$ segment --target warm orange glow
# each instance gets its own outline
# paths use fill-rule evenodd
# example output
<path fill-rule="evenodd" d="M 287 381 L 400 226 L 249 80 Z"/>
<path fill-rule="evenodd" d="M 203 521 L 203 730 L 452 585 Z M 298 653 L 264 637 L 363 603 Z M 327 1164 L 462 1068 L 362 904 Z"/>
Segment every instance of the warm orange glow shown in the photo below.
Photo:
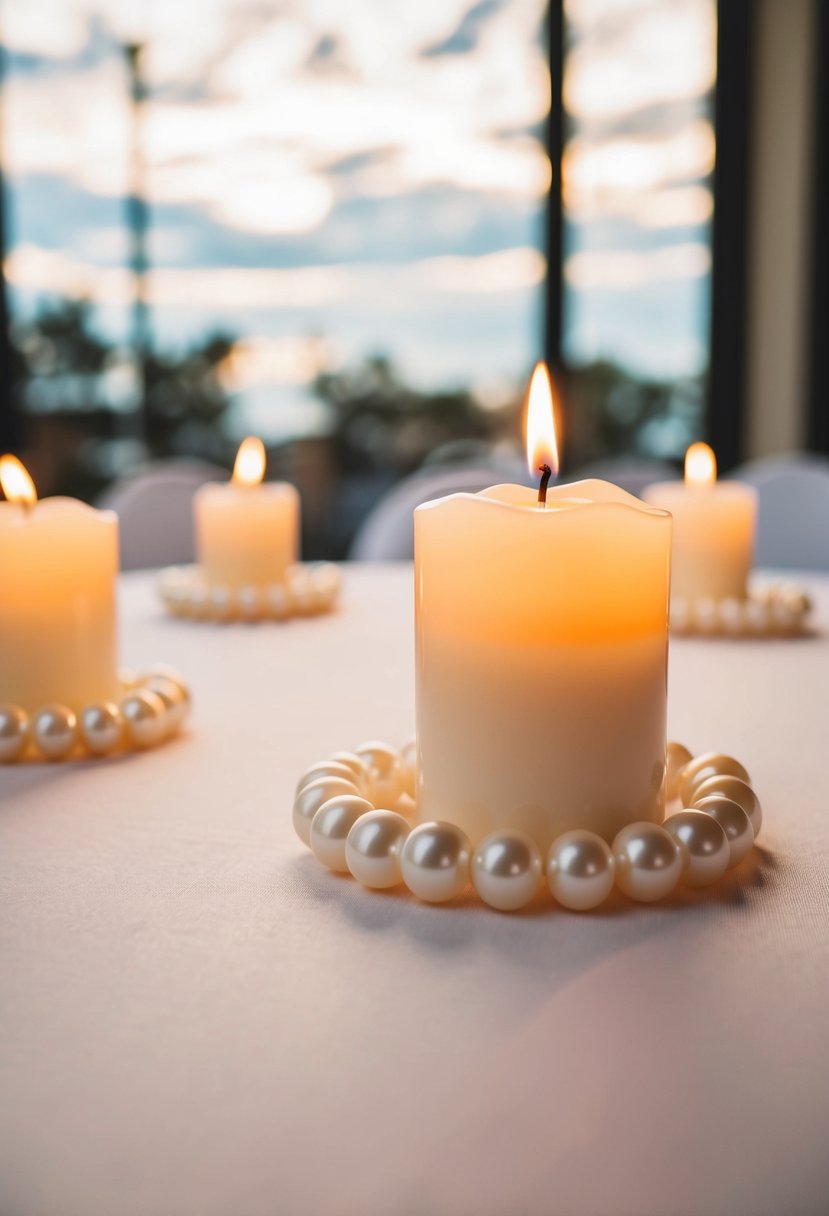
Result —
<path fill-rule="evenodd" d="M 258 485 L 263 480 L 266 464 L 266 455 L 264 445 L 259 437 L 247 437 L 240 445 L 235 462 L 232 481 L 239 485 L 252 487 Z"/>
<path fill-rule="evenodd" d="M 14 455 L 5 455 L 0 458 L 0 485 L 6 498 L 10 502 L 31 506 L 37 501 L 37 493 L 33 482 L 24 465 Z"/>
<path fill-rule="evenodd" d="M 553 477 L 558 473 L 559 462 L 553 413 L 552 390 L 548 369 L 542 361 L 535 366 L 530 384 L 527 414 L 526 443 L 528 466 L 532 476 L 536 478 L 545 464 L 552 470 Z"/>
<path fill-rule="evenodd" d="M 706 444 L 702 442 L 692 444 L 687 450 L 685 458 L 685 482 L 689 485 L 709 485 L 716 481 L 717 473 L 716 457 L 712 449 Z"/>

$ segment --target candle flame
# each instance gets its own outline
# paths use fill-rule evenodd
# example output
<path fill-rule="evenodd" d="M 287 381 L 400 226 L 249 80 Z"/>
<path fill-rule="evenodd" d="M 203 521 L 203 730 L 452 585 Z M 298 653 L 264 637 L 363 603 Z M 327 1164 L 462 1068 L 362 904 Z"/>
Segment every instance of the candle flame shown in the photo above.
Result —
<path fill-rule="evenodd" d="M 235 461 L 232 479 L 235 484 L 251 487 L 257 485 L 263 480 L 266 464 L 266 456 L 264 444 L 258 437 L 251 436 L 244 439 L 239 448 Z"/>
<path fill-rule="evenodd" d="M 37 494 L 33 481 L 25 467 L 15 456 L 8 454 L 0 457 L 0 485 L 6 498 L 10 502 L 31 506 L 37 501 Z"/>
<path fill-rule="evenodd" d="M 534 369 L 530 384 L 527 414 L 526 439 L 527 460 L 530 473 L 535 479 L 546 465 L 555 477 L 559 468 L 559 461 L 554 423 L 552 391 L 549 373 L 545 363 L 539 362 Z"/>
<path fill-rule="evenodd" d="M 712 449 L 705 443 L 700 442 L 692 444 L 686 451 L 684 471 L 686 485 L 709 485 L 716 481 L 717 475 L 716 457 Z"/>

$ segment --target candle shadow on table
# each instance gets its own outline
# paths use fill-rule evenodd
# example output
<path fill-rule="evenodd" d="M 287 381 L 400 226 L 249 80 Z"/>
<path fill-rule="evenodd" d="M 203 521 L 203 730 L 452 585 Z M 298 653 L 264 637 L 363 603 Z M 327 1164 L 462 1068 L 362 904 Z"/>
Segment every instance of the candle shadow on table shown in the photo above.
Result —
<path fill-rule="evenodd" d="M 443 954 L 484 949 L 507 957 L 516 967 L 547 965 L 559 973 L 601 954 L 640 944 L 654 933 L 677 929 L 710 931 L 711 920 L 732 919 L 735 913 L 749 915 L 778 887 L 783 863 L 770 850 L 757 848 L 736 868 L 708 889 L 677 888 L 668 898 L 651 904 L 635 903 L 616 889 L 600 908 L 588 913 L 571 912 L 553 903 L 545 886 L 523 911 L 502 914 L 483 905 L 471 887 L 448 905 L 428 905 L 419 901 L 401 886 L 385 891 L 368 891 L 348 876 L 325 871 L 311 856 L 298 857 L 291 866 L 291 885 L 309 902 L 334 906 L 343 918 L 362 932 L 392 934 L 409 938 L 426 951 Z"/>

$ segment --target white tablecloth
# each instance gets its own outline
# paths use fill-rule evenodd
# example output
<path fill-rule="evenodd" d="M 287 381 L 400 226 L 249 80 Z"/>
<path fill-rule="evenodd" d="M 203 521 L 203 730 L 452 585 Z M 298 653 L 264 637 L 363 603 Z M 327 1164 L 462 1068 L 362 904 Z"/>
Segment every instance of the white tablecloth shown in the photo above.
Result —
<path fill-rule="evenodd" d="M 381 1216 L 556 1213 L 560 1216 L 823 1216 L 829 1209 L 829 641 L 674 642 L 671 655 L 670 733 L 695 749 L 731 751 L 749 766 L 766 812 L 762 848 L 716 889 L 647 908 L 616 898 L 596 915 L 569 914 L 542 898 L 526 915 L 507 917 L 487 910 L 471 896 L 450 908 L 425 907 L 402 893 L 373 894 L 323 871 L 292 834 L 290 811 L 294 782 L 308 762 L 372 736 L 399 742 L 413 730 L 412 568 L 347 568 L 343 610 L 336 616 L 278 626 L 195 626 L 163 618 L 149 576 L 128 576 L 123 583 L 122 656 L 133 667 L 162 658 L 190 677 L 196 703 L 188 735 L 158 751 L 117 761 L 0 769 L 0 847 L 3 899 L 0 921 L 0 1205 L 2 1216 Z M 829 583 L 821 584 L 819 624 L 829 627 Z"/>

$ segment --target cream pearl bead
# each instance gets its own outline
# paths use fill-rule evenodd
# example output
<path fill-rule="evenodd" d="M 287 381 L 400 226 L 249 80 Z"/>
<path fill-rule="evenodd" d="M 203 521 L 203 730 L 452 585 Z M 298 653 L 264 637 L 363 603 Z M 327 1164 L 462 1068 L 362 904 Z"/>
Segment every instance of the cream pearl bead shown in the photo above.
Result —
<path fill-rule="evenodd" d="M 401 766 L 401 782 L 402 792 L 408 795 L 411 799 L 416 800 L 417 770 L 417 743 L 416 738 L 411 738 L 400 748 Z"/>
<path fill-rule="evenodd" d="M 537 892 L 542 874 L 542 859 L 537 845 L 529 836 L 519 830 L 501 830 L 488 835 L 476 848 L 472 859 L 471 874 L 473 883 L 482 900 L 491 907 L 500 911 L 514 911 L 526 906 Z"/>
<path fill-rule="evenodd" d="M 749 817 L 756 839 L 760 832 L 762 824 L 762 811 L 760 802 L 754 790 L 746 782 L 735 776 L 715 776 L 708 779 L 696 788 L 693 803 L 694 807 L 703 799 L 717 794 L 738 803 Z"/>
<path fill-rule="evenodd" d="M 553 897 L 561 904 L 571 910 L 584 911 L 597 907 L 608 897 L 613 887 L 615 875 L 615 861 L 611 850 L 604 839 L 589 830 L 576 829 L 565 833 L 554 841 L 549 850 L 546 867 L 547 881 Z"/>
<path fill-rule="evenodd" d="M 10 703 L 0 704 L 0 763 L 12 762 L 18 759 L 25 749 L 30 737 L 30 728 L 29 717 L 22 707 Z"/>
<path fill-rule="evenodd" d="M 713 817 L 723 829 L 728 839 L 730 851 L 729 869 L 738 865 L 751 849 L 754 843 L 754 834 L 749 817 L 743 808 L 737 803 L 725 797 L 714 795 L 702 799 L 695 805 L 696 809 Z"/>
<path fill-rule="evenodd" d="M 139 685 L 141 681 L 137 673 L 132 668 L 119 668 L 118 673 L 118 680 L 121 688 L 125 691 L 130 691 Z"/>
<path fill-rule="evenodd" d="M 330 777 L 344 780 L 353 784 L 363 793 L 353 770 L 344 764 L 334 760 L 318 761 L 309 767 L 298 781 L 295 791 L 295 795 L 299 795 L 303 789 L 315 781 Z"/>
<path fill-rule="evenodd" d="M 172 681 L 179 689 L 189 712 L 192 704 L 192 698 L 189 684 L 178 670 L 166 664 L 154 664 L 140 679 L 141 685 L 147 685 L 153 677 L 160 676 Z"/>
<path fill-rule="evenodd" d="M 64 759 L 70 753 L 77 739 L 77 719 L 75 713 L 68 707 L 58 704 L 52 704 L 39 709 L 33 716 L 31 726 L 32 737 L 36 747 L 43 757 L 50 760 Z"/>
<path fill-rule="evenodd" d="M 368 741 L 354 749 L 356 755 L 366 763 L 371 773 L 371 787 L 370 796 L 377 807 L 394 808 L 402 792 L 402 762 L 399 752 L 387 744 L 377 741 Z"/>
<path fill-rule="evenodd" d="M 267 614 L 274 620 L 284 620 L 289 614 L 290 608 L 285 588 L 279 584 L 274 584 L 267 587 L 265 591 L 265 602 Z"/>
<path fill-rule="evenodd" d="M 730 845 L 724 829 L 714 817 L 696 809 L 685 809 L 667 818 L 663 826 L 685 850 L 686 858 L 683 880 L 688 886 L 699 887 L 708 885 L 718 880 L 724 874 L 730 863 Z"/>
<path fill-rule="evenodd" d="M 80 715 L 79 724 L 79 731 L 82 742 L 91 754 L 99 756 L 107 755 L 114 751 L 121 741 L 124 730 L 124 720 L 119 706 L 113 702 L 103 702 L 85 707 Z"/>
<path fill-rule="evenodd" d="M 189 701 L 184 695 L 179 684 L 165 675 L 150 675 L 145 682 L 144 687 L 157 694 L 164 703 L 166 716 L 167 734 L 173 734 L 180 729 L 189 711 Z"/>
<path fill-rule="evenodd" d="M 121 702 L 121 711 L 124 719 L 126 736 L 132 745 L 139 748 L 148 748 L 156 745 L 164 738 L 167 728 L 167 721 L 164 701 L 157 693 L 147 688 L 141 688 L 127 695 Z"/>
<path fill-rule="evenodd" d="M 368 797 L 371 787 L 371 770 L 364 760 L 351 751 L 336 751 L 328 759 L 346 766 L 353 774 L 351 778 L 364 795 Z"/>
<path fill-rule="evenodd" d="M 293 826 L 298 836 L 305 844 L 310 846 L 310 830 L 312 821 L 316 813 L 324 803 L 335 797 L 346 795 L 360 796 L 360 792 L 353 782 L 339 777 L 323 777 L 309 783 L 296 795 L 293 808 Z"/>
<path fill-rule="evenodd" d="M 676 886 L 685 864 L 684 847 L 660 825 L 648 822 L 640 822 L 626 826 L 615 837 L 612 847 L 615 860 L 617 885 L 630 898 L 643 902 L 651 902 L 666 896 Z"/>
<path fill-rule="evenodd" d="M 689 807 L 699 784 L 713 776 L 733 775 L 750 784 L 750 779 L 746 770 L 736 759 L 721 753 L 706 753 L 697 757 L 684 766 L 679 777 L 679 793 L 684 805 Z"/>
<path fill-rule="evenodd" d="M 349 833 L 358 819 L 373 809 L 371 803 L 357 795 L 338 795 L 323 803 L 314 816 L 310 826 L 309 845 L 316 858 L 323 865 L 336 872 L 348 872 L 349 868 L 346 859 L 346 844 Z"/>
<path fill-rule="evenodd" d="M 209 618 L 218 621 L 227 621 L 233 616 L 235 607 L 232 592 L 228 587 L 220 585 L 211 586 L 208 593 L 209 599 Z"/>
<path fill-rule="evenodd" d="M 679 793 L 679 781 L 680 771 L 693 759 L 691 751 L 679 742 L 668 742 L 666 754 L 667 770 L 667 796 L 669 800 L 676 798 Z"/>
<path fill-rule="evenodd" d="M 417 825 L 408 835 L 401 852 L 401 873 L 406 886 L 417 898 L 430 903 L 446 902 L 458 896 L 468 885 L 470 873 L 471 845 L 465 833 L 455 825 L 438 820 Z"/>
<path fill-rule="evenodd" d="M 346 841 L 346 861 L 348 869 L 357 881 L 368 888 L 377 889 L 387 889 L 401 883 L 400 854 L 411 827 L 404 817 L 394 811 L 371 809 L 360 816 L 352 826 Z"/>

